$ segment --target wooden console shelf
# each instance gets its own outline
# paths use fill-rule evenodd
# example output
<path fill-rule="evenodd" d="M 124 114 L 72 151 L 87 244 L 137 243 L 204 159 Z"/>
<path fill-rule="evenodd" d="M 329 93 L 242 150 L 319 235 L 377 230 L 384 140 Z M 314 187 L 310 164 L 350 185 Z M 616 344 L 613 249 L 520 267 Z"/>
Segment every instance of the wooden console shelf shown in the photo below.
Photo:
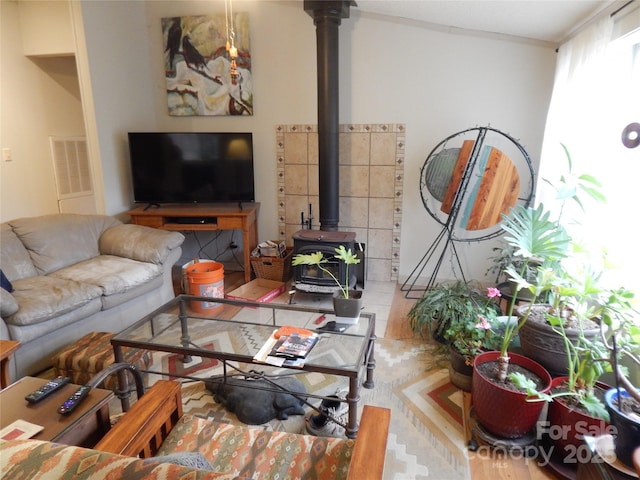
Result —
<path fill-rule="evenodd" d="M 228 230 L 242 230 L 243 238 L 243 261 L 245 282 L 250 281 L 252 276 L 250 257 L 251 251 L 258 245 L 258 233 L 257 216 L 260 203 L 243 203 L 241 207 L 235 203 L 233 204 L 164 204 L 160 206 L 140 206 L 127 212 L 131 217 L 131 223 L 167 230 L 178 231 L 205 231 Z"/>

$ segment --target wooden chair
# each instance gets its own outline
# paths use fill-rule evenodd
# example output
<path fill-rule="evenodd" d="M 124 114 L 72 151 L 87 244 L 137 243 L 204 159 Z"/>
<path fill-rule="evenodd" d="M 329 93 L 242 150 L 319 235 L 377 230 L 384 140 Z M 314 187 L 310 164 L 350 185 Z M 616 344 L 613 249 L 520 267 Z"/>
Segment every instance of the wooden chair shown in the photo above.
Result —
<path fill-rule="evenodd" d="M 164 380 L 160 380 L 153 385 L 113 427 L 94 448 L 97 450 L 129 456 L 151 457 L 156 453 L 173 428 L 183 415 L 180 383 Z M 366 405 L 363 409 L 360 426 L 349 465 L 348 479 L 359 480 L 363 478 L 372 479 L 382 478 L 390 418 L 390 410 Z"/>

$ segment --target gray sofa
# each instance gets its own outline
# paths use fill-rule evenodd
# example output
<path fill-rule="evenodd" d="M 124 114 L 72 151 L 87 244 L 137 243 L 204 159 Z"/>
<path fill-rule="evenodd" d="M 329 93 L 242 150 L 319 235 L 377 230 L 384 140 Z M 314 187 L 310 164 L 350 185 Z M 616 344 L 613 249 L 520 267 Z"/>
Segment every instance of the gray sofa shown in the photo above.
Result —
<path fill-rule="evenodd" d="M 95 215 L 53 214 L 37 217 L 17 219 L 0 224 L 0 269 L 10 285 L 5 285 L 10 291 L 0 288 L 0 338 L 21 341 L 21 346 L 10 363 L 12 379 L 34 374 L 50 366 L 52 356 L 59 350 L 92 331 L 117 332 L 127 327 L 174 296 L 171 271 L 174 264 L 179 260 L 184 236 L 177 232 L 171 232 L 130 224 L 124 224 L 114 217 Z"/>

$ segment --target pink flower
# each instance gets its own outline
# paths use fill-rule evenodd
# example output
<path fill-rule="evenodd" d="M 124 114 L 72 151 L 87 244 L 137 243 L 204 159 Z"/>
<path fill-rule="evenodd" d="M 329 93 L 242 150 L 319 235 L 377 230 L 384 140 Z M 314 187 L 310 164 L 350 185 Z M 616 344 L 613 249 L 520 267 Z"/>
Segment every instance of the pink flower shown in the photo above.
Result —
<path fill-rule="evenodd" d="M 499 289 L 494 287 L 488 287 L 487 290 L 487 296 L 488 298 L 492 298 L 501 297 L 501 293 Z"/>
<path fill-rule="evenodd" d="M 475 328 L 480 329 L 488 330 L 492 329 L 490 324 L 485 317 L 478 315 L 478 321 L 475 326 Z"/>

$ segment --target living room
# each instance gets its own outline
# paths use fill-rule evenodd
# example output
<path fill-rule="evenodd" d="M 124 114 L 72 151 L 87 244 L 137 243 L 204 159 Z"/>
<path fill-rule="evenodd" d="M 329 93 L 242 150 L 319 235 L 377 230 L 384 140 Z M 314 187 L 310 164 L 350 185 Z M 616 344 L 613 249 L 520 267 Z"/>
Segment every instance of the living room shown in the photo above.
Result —
<path fill-rule="evenodd" d="M 4 114 L 3 131 L 3 145 L 12 149 L 14 162 L 3 164 L 3 190 L 1 220 L 58 211 L 48 135 L 87 135 L 90 157 L 101 159 L 93 168 L 97 210 L 119 217 L 133 206 L 126 135 L 131 131 L 251 131 L 254 135 L 256 198 L 260 203 L 259 239 L 279 239 L 277 195 L 276 125 L 317 124 L 315 30 L 312 18 L 303 10 L 301 2 L 241 2 L 235 8 L 249 13 L 254 74 L 254 116 L 169 117 L 164 83 L 161 17 L 224 13 L 224 2 L 87 2 L 72 7 L 76 36 L 80 35 L 75 15 L 81 15 L 86 45 L 82 41 L 76 54 L 80 83 L 77 87 L 73 81 L 76 64 L 71 56 L 54 58 L 50 55 L 27 58 L 14 48 L 4 56 L 4 71 L 22 72 L 3 81 Z M 402 233 L 400 251 L 400 277 L 407 276 L 438 231 L 422 205 L 416 177 L 431 149 L 445 137 L 470 127 L 489 125 L 510 133 L 520 140 L 535 163 L 539 157 L 547 107 L 552 88 L 556 44 L 470 32 L 442 32 L 420 24 L 367 15 L 353 8 L 340 27 L 340 124 L 405 124 L 406 134 Z M 461 246 L 463 265 L 470 278 L 483 278 L 488 263 L 475 261 L 490 256 L 491 241 Z M 5 4 L 3 35 L 14 39 L 3 44 L 22 44 L 18 3 Z M 376 62 L 370 52 L 379 52 L 380 62 Z M 500 72 L 497 76 L 472 73 L 482 72 Z M 56 41 L 41 37 L 48 47 Z M 46 28 L 47 36 L 59 30 Z M 29 174 L 30 182 L 19 182 Z M 40 110 L 45 115 L 31 115 Z"/>
<path fill-rule="evenodd" d="M 315 27 L 299 1 L 238 1 L 233 8 L 249 13 L 255 106 L 253 116 L 171 117 L 167 110 L 161 18 L 224 13 L 224 1 L 74 2 L 68 14 L 70 45 L 56 52 L 45 51 L 26 57 L 18 46 L 24 43 L 19 2 L 2 2 L 3 81 L 2 86 L 2 147 L 10 149 L 12 161 L 2 161 L 1 221 L 59 211 L 48 136 L 86 136 L 92 162 L 96 211 L 127 220 L 126 212 L 133 206 L 126 133 L 133 131 L 236 131 L 253 133 L 255 162 L 256 200 L 260 202 L 259 239 L 279 239 L 277 125 L 313 125 L 317 123 Z M 404 281 L 442 229 L 425 210 L 418 181 L 420 170 L 431 150 L 449 135 L 472 127 L 489 125 L 512 135 L 525 147 L 537 172 L 553 88 L 559 41 L 541 41 L 506 35 L 434 27 L 426 22 L 394 18 L 359 11 L 355 6 L 340 28 L 340 125 L 402 125 L 405 133 L 403 189 L 398 271 L 393 281 Z M 487 272 L 495 240 L 461 243 L 458 252 L 466 277 L 491 282 Z M 58 29 L 41 26 L 41 40 L 49 49 L 57 44 Z M 192 258 L 198 251 L 197 244 L 185 242 L 184 258 Z M 453 266 L 445 262 L 441 277 L 454 277 Z M 223 237 L 220 244 L 229 245 L 230 237 Z"/>

